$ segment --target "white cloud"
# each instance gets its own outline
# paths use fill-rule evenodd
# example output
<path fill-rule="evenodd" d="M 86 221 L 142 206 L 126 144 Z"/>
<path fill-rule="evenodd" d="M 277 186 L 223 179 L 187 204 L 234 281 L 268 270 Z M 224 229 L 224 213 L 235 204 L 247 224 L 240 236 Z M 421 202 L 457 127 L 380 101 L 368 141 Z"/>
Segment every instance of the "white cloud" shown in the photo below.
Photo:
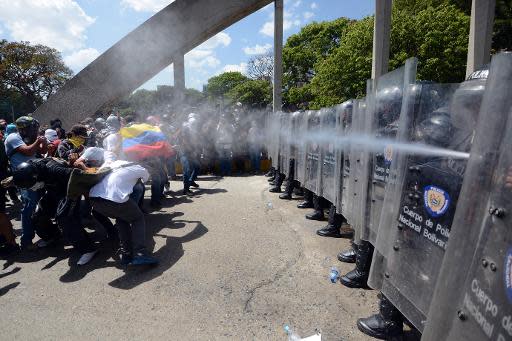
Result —
<path fill-rule="evenodd" d="M 19 41 L 28 41 L 47 45 L 61 51 L 70 51 L 82 48 L 86 39 L 85 30 L 96 21 L 86 14 L 76 1 L 70 0 L 47 0 L 43 1 L 31 0 L 0 0 L 0 20 L 9 31 L 12 38 Z"/>
<path fill-rule="evenodd" d="M 266 22 L 260 30 L 259 32 L 266 36 L 273 37 L 274 35 L 274 21 L 272 20 L 273 21 Z"/>
<path fill-rule="evenodd" d="M 315 14 L 312 12 L 307 11 L 303 13 L 303 16 L 305 20 L 307 20 L 313 17 L 314 17 Z"/>
<path fill-rule="evenodd" d="M 185 55 L 185 60 L 186 66 L 193 68 L 197 71 L 201 73 L 205 72 L 204 68 L 217 68 L 220 64 L 220 60 L 216 56 L 215 49 L 219 47 L 226 47 L 230 45 L 232 40 L 230 36 L 223 32 L 221 32 L 216 35 L 208 40 Z"/>
<path fill-rule="evenodd" d="M 232 41 L 231 37 L 226 33 L 224 32 L 220 32 L 196 48 L 199 49 L 203 49 L 210 50 L 222 46 L 226 47 L 230 45 Z"/>
<path fill-rule="evenodd" d="M 302 3 L 302 1 L 301 0 L 297 0 L 293 5 L 293 7 L 299 7 Z"/>
<path fill-rule="evenodd" d="M 243 62 L 239 64 L 229 64 L 224 66 L 222 70 L 222 72 L 240 72 L 244 74 L 246 73 L 247 69 L 247 63 L 243 63 Z"/>
<path fill-rule="evenodd" d="M 312 8 L 310 9 L 314 9 L 313 10 L 318 8 L 318 4 L 315 2 L 313 2 L 310 7 Z"/>
<path fill-rule="evenodd" d="M 71 69 L 77 73 L 94 60 L 100 55 L 99 51 L 93 48 L 86 48 L 88 49 L 83 49 L 64 57 L 64 61 Z"/>
<path fill-rule="evenodd" d="M 247 47 L 243 48 L 244 53 L 247 55 L 260 55 L 265 53 L 272 49 L 272 45 L 271 44 L 267 44 L 263 45 L 256 44 L 255 46 L 251 47 Z"/>
<path fill-rule="evenodd" d="M 285 10 L 283 14 L 283 30 L 286 31 L 290 29 L 295 26 L 295 27 L 299 27 L 302 23 L 300 19 L 300 15 L 296 14 L 292 6 L 292 10 Z M 264 23 L 264 24 L 259 31 L 262 34 L 269 37 L 274 37 L 274 13 L 269 14 L 270 20 Z"/>
<path fill-rule="evenodd" d="M 157 12 L 159 11 L 174 1 L 175 0 L 122 0 L 121 3 L 123 6 L 128 7 L 138 12 Z"/>

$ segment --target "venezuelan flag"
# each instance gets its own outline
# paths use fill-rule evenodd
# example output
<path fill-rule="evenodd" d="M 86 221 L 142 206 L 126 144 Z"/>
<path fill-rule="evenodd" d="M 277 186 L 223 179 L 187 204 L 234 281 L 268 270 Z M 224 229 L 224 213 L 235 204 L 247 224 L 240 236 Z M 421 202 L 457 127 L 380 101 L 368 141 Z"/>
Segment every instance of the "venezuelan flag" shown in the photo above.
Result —
<path fill-rule="evenodd" d="M 123 139 L 122 148 L 124 153 L 129 160 L 136 161 L 149 158 L 160 157 L 168 158 L 176 153 L 168 142 L 166 136 L 161 131 L 159 127 L 153 126 L 145 123 L 143 124 L 135 124 L 129 127 L 124 127 L 120 129 L 120 133 Z"/>

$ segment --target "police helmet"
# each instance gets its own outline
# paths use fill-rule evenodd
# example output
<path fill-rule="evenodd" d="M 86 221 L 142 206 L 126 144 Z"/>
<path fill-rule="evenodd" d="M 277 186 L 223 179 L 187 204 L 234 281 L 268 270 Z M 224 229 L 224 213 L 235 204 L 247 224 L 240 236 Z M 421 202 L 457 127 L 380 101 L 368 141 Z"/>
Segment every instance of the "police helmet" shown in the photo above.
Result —
<path fill-rule="evenodd" d="M 443 107 L 436 110 L 419 124 L 415 132 L 415 140 L 429 145 L 440 147 L 447 147 L 450 139 L 448 137 L 452 135 L 453 129 L 451 117 L 447 107 Z"/>

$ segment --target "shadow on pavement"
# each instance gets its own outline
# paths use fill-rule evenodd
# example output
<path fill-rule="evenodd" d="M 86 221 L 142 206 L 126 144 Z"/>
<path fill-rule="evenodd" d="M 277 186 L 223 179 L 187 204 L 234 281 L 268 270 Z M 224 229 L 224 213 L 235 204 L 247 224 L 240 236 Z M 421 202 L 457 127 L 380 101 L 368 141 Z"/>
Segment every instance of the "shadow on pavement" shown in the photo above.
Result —
<path fill-rule="evenodd" d="M 0 279 L 16 273 L 20 271 L 21 269 L 20 267 L 16 267 L 6 272 L 0 273 Z"/>
<path fill-rule="evenodd" d="M 131 269 L 128 269 L 124 275 L 110 282 L 109 285 L 116 288 L 126 290 L 132 289 L 137 286 L 148 281 L 150 281 L 160 276 L 178 262 L 178 261 L 184 254 L 183 243 L 185 243 L 199 238 L 206 234 L 209 230 L 200 222 L 183 220 L 176 223 L 197 223 L 196 227 L 189 233 L 182 237 L 171 237 L 159 234 L 155 236 L 166 238 L 166 244 L 152 254 L 160 260 L 160 264 L 155 267 Z"/>
<path fill-rule="evenodd" d="M 0 297 L 5 295 L 6 294 L 11 290 L 17 287 L 20 283 L 21 282 L 14 282 L 1 288 L 0 289 Z"/>

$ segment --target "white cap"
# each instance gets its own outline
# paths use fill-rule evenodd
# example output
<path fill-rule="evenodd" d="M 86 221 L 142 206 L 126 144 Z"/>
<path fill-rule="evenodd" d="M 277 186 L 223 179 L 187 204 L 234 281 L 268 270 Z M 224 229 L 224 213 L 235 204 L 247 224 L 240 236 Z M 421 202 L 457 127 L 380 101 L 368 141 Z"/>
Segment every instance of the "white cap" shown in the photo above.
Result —
<path fill-rule="evenodd" d="M 45 135 L 44 135 L 46 139 L 50 142 L 55 142 L 53 141 L 58 140 L 58 136 L 57 132 L 53 129 L 46 129 L 45 131 Z"/>

